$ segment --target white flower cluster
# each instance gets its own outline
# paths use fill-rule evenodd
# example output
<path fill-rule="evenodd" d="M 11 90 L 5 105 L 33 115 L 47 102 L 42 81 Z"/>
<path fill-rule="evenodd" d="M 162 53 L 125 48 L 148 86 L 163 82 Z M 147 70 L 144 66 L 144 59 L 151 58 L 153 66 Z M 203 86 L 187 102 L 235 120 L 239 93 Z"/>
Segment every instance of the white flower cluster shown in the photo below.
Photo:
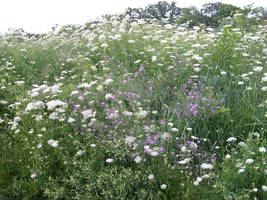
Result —
<path fill-rule="evenodd" d="M 82 112 L 81 112 L 83 116 L 83 120 L 84 118 L 85 120 L 89 118 L 95 117 L 96 113 L 97 112 L 93 112 L 93 111 L 89 109 L 87 110 L 86 110 Z"/>
<path fill-rule="evenodd" d="M 137 137 L 129 136 L 125 138 L 125 143 L 127 144 L 131 144 L 135 142 L 136 138 Z"/>
<path fill-rule="evenodd" d="M 50 139 L 49 141 L 48 139 L 48 143 L 47 141 L 48 145 L 50 145 L 51 147 L 55 147 L 54 148 L 59 146 L 59 141 L 57 140 Z"/>
<path fill-rule="evenodd" d="M 213 169 L 213 165 L 205 163 L 203 163 L 202 165 L 201 163 L 201 168 L 204 169 Z"/>
<path fill-rule="evenodd" d="M 189 158 L 185 158 L 185 159 L 178 162 L 178 164 L 184 165 L 188 163 L 193 159 Z"/>
<path fill-rule="evenodd" d="M 63 84 L 62 83 L 58 83 L 58 84 L 51 86 L 49 86 L 45 84 L 38 86 L 40 85 L 33 85 L 34 88 L 30 91 L 28 93 L 32 96 L 30 97 L 35 97 L 39 95 L 41 93 L 45 94 L 49 92 L 51 92 L 53 94 L 61 93 L 62 91 L 61 92 L 60 88 Z"/>
<path fill-rule="evenodd" d="M 60 100 L 52 100 L 46 103 L 46 105 L 48 110 L 52 110 L 56 108 L 57 107 L 62 107 L 66 108 L 67 107 L 67 103 L 65 103 Z"/>
<path fill-rule="evenodd" d="M 36 102 L 31 102 L 27 104 L 25 111 L 37 110 L 38 109 L 44 105 L 44 102 L 40 101 L 34 101 Z"/>
<path fill-rule="evenodd" d="M 136 118 L 145 118 L 148 114 L 148 112 L 143 110 L 141 110 L 136 113 L 134 114 L 138 117 Z"/>
<path fill-rule="evenodd" d="M 122 114 L 126 116 L 130 117 L 134 114 L 132 112 L 128 111 L 124 111 Z"/>

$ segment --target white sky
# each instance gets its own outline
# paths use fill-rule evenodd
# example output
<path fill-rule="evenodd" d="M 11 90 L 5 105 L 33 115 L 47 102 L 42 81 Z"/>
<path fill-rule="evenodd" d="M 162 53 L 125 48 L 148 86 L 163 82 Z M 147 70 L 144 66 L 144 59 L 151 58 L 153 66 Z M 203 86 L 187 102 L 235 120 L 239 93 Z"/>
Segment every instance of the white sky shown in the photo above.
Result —
<path fill-rule="evenodd" d="M 8 28 L 22 28 L 28 32 L 41 33 L 50 31 L 53 25 L 57 24 L 61 25 L 72 24 L 82 24 L 90 20 L 105 14 L 122 13 L 128 7 L 144 7 L 149 4 L 158 2 L 160 0 L 0 0 L 0 32 L 4 32 L 8 30 Z M 267 7 L 267 0 L 181 0 L 176 0 L 178 7 L 186 7 L 192 5 L 200 8 L 203 4 L 213 2 L 221 2 L 235 5 L 241 7 L 253 3 L 257 6 Z M 168 2 L 172 2 L 174 0 L 165 0 Z"/>

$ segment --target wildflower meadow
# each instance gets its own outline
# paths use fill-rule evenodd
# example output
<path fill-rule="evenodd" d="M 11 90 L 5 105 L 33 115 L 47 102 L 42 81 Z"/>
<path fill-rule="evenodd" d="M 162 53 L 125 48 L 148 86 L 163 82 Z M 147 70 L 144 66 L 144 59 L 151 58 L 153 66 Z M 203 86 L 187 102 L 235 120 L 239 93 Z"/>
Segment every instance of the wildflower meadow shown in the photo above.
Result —
<path fill-rule="evenodd" d="M 134 21 L 114 15 L 97 23 L 91 22 L 86 25 L 34 37 L 12 34 L 0 35 L 0 200 L 31 200 L 54 199 L 64 200 L 73 199 L 79 200 L 112 199 L 164 200 L 237 199 L 267 199 L 267 26 L 259 25 L 251 26 L 249 30 L 244 27 L 244 16 L 236 13 L 232 18 L 228 18 L 216 29 L 204 26 L 189 27 L 187 23 L 179 24 L 155 21 L 148 23 L 141 19 Z"/>

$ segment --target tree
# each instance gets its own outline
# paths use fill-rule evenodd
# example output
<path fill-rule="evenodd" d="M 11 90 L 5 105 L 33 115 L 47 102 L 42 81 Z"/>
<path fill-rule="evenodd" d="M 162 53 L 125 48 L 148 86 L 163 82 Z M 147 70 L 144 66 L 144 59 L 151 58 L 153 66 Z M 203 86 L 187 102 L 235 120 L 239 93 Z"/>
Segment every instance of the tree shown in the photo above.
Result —
<path fill-rule="evenodd" d="M 236 11 L 240 10 L 240 8 L 229 4 L 225 4 L 218 2 L 214 3 L 212 3 L 204 4 L 202 7 L 201 12 L 205 17 L 205 24 L 208 26 L 218 27 L 220 23 L 220 21 L 224 18 L 231 16 L 236 13 Z"/>
<path fill-rule="evenodd" d="M 125 15 L 128 15 L 132 21 L 134 21 L 138 19 L 143 19 L 148 21 L 153 20 L 162 20 L 164 19 L 171 23 L 174 23 L 175 19 L 176 19 L 181 15 L 181 11 L 182 9 L 177 7 L 176 4 L 176 2 L 171 2 L 171 4 L 165 1 L 160 1 L 159 3 L 153 4 L 148 5 L 145 9 L 139 8 L 128 8 L 125 13 Z"/>
<path fill-rule="evenodd" d="M 196 7 L 190 6 L 192 7 L 184 8 L 182 10 L 182 16 L 180 22 L 180 23 L 184 23 L 189 22 L 189 27 L 197 26 L 205 22 L 205 17 Z"/>
<path fill-rule="evenodd" d="M 164 1 L 161 1 L 156 4 L 152 4 L 146 7 L 144 11 L 145 15 L 146 18 L 151 19 L 158 19 L 156 20 L 168 19 L 169 22 L 173 22 L 174 20 L 175 19 L 180 16 L 181 12 L 181 9 L 177 7 L 175 2 L 172 2 L 170 5 L 168 2 Z"/>

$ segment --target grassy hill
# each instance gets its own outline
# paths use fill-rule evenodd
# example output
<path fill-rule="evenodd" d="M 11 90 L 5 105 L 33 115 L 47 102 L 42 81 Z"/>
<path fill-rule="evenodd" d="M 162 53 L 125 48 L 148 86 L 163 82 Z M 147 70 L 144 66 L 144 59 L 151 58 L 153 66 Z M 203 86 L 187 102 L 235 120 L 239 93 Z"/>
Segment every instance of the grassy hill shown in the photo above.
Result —
<path fill-rule="evenodd" d="M 245 32 L 237 15 L 219 30 L 202 27 L 187 28 L 188 24 L 174 25 L 155 22 L 148 24 L 141 20 L 130 24 L 126 18 L 121 20 L 114 16 L 99 23 L 92 23 L 89 28 L 79 27 L 36 37 L 27 37 L 20 34 L 1 35 L 0 41 L 0 199 L 151 199 L 267 199 L 267 152 L 266 130 L 267 117 L 267 26 L 257 26 L 250 32 Z"/>

